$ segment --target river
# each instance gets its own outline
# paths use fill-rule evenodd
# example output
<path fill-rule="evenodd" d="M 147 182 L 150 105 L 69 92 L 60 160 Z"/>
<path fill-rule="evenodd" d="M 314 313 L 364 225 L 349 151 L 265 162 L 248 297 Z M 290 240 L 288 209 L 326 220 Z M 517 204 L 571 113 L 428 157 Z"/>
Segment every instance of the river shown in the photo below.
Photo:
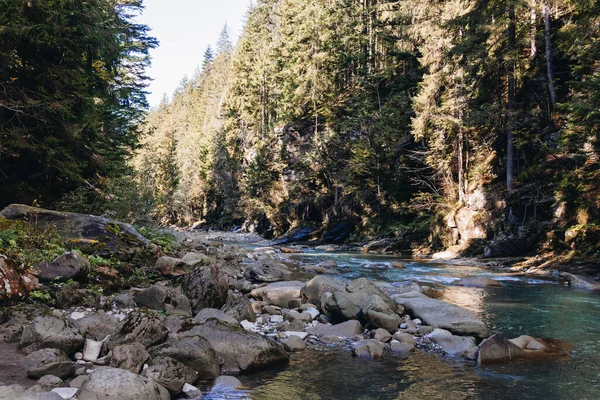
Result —
<path fill-rule="evenodd" d="M 524 362 L 484 368 L 477 367 L 473 362 L 419 352 L 405 356 L 388 355 L 384 360 L 367 360 L 353 358 L 348 351 L 334 349 L 322 351 L 311 349 L 292 355 L 289 365 L 240 377 L 243 382 L 250 387 L 249 392 L 236 394 L 245 398 L 277 400 L 294 399 L 548 399 L 600 399 L 600 294 L 568 287 L 563 281 L 540 279 L 495 272 L 476 266 L 402 260 L 409 268 L 399 269 L 389 267 L 395 258 L 362 254 L 353 254 L 309 252 L 298 256 L 306 262 L 333 260 L 337 262 L 341 279 L 353 279 L 361 277 L 398 285 L 410 279 L 434 287 L 437 297 L 473 310 L 484 320 L 493 332 L 501 332 L 509 338 L 525 334 L 540 337 L 566 340 L 575 347 L 570 358 L 539 362 Z M 454 286 L 453 281 L 466 276 L 485 276 L 501 281 L 503 286 L 483 289 Z"/>

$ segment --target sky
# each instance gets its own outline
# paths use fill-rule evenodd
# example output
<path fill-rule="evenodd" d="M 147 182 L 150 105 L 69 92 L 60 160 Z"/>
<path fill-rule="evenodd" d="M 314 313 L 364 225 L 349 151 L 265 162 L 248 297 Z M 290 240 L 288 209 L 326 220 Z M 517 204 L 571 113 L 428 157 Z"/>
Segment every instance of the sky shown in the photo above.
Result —
<path fill-rule="evenodd" d="M 197 66 L 201 64 L 204 52 L 208 45 L 212 45 L 213 49 L 224 24 L 228 24 L 234 43 L 242 32 L 244 16 L 250 4 L 250 0 L 144 0 L 145 9 L 143 14 L 136 20 L 147 25 L 152 29 L 151 34 L 159 40 L 160 46 L 151 52 L 152 60 L 152 66 L 147 70 L 148 74 L 153 80 L 148 89 L 149 93 L 148 98 L 151 107 L 157 106 L 165 93 L 170 96 L 186 74 L 190 78 Z"/>

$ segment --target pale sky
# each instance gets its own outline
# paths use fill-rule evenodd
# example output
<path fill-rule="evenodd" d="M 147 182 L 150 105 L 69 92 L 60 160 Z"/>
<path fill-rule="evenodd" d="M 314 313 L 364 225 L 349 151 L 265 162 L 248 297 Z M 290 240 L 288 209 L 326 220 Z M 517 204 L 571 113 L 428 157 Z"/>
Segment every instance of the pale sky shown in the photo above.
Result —
<path fill-rule="evenodd" d="M 145 9 L 143 15 L 137 20 L 152 28 L 151 35 L 157 38 L 160 42 L 160 46 L 151 52 L 152 64 L 147 74 L 154 79 L 148 89 L 149 93 L 148 98 L 151 107 L 157 106 L 165 92 L 170 97 L 185 75 L 191 77 L 197 66 L 201 64 L 204 52 L 209 44 L 215 49 L 215 44 L 223 26 L 226 22 L 229 27 L 234 43 L 240 35 L 243 25 L 243 19 L 250 4 L 250 0 L 144 0 Z"/>

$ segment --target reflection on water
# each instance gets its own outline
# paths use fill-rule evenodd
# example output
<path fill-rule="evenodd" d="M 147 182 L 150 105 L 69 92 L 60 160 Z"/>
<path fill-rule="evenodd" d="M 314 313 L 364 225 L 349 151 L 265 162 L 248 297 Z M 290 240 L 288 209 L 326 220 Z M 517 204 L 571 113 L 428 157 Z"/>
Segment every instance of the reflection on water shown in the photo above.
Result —
<path fill-rule="evenodd" d="M 252 387 L 251 394 L 253 399 L 449 399 L 600 399 L 600 294 L 568 288 L 559 282 L 496 274 L 480 267 L 411 262 L 407 262 L 408 270 L 390 268 L 391 258 L 366 255 L 346 254 L 325 255 L 314 254 L 302 257 L 316 263 L 325 259 L 335 259 L 342 279 L 352 279 L 361 277 L 393 283 L 411 279 L 430 284 L 445 284 L 441 289 L 435 290 L 436 296 L 474 311 L 486 322 L 492 331 L 503 332 L 508 338 L 526 334 L 541 337 L 563 339 L 575 345 L 574 357 L 547 362 L 533 362 L 478 368 L 473 363 L 419 352 L 408 356 L 389 356 L 382 360 L 372 361 L 353 358 L 348 351 L 321 351 L 311 350 L 294 354 L 288 366 L 241 377 L 242 381 Z M 488 276 L 503 282 L 503 286 L 483 289 L 452 286 L 453 282 L 462 276 Z"/>

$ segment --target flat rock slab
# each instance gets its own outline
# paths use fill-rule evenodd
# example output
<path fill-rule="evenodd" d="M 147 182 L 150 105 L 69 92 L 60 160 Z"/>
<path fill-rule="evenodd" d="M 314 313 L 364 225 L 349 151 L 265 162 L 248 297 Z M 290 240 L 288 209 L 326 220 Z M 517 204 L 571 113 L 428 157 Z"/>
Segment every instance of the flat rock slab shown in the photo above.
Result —
<path fill-rule="evenodd" d="M 286 308 L 290 307 L 290 302 L 293 302 L 292 306 L 299 306 L 300 304 L 301 289 L 304 287 L 304 283 L 299 281 L 286 281 L 273 283 L 266 286 L 255 289 L 250 292 L 251 296 L 261 300 L 267 304 Z"/>
<path fill-rule="evenodd" d="M 359 321 L 355 320 L 349 320 L 335 325 L 319 324 L 314 327 L 306 329 L 307 333 L 314 335 L 330 336 L 345 337 L 351 338 L 362 333 L 362 326 Z"/>
<path fill-rule="evenodd" d="M 456 335 L 472 336 L 483 339 L 489 336 L 489 331 L 485 324 L 472 312 L 466 309 L 444 301 L 430 298 L 422 294 L 415 292 L 410 292 L 406 294 L 398 295 L 393 297 L 395 303 L 404 306 L 411 315 L 416 318 L 420 318 L 426 325 L 447 330 Z"/>
<path fill-rule="evenodd" d="M 586 277 L 565 272 L 561 272 L 560 276 L 569 282 L 572 286 L 580 288 L 589 290 L 600 291 L 600 283 L 590 278 Z"/>

